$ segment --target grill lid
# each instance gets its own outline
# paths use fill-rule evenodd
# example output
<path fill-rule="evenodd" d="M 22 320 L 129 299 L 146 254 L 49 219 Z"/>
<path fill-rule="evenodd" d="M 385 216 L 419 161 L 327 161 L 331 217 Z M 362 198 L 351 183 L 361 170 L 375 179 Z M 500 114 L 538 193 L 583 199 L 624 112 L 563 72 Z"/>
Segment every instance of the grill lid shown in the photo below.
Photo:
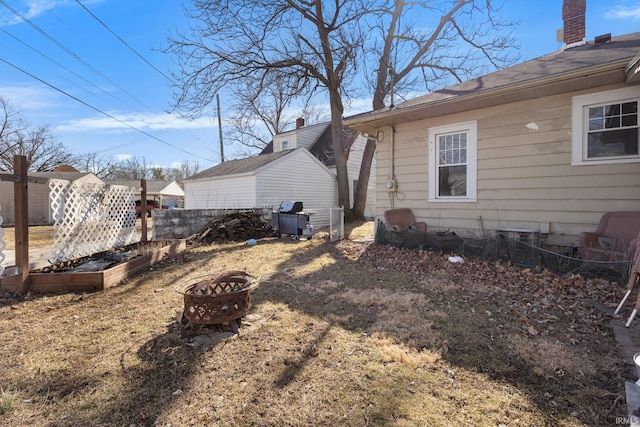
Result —
<path fill-rule="evenodd" d="M 284 213 L 294 213 L 301 212 L 303 209 L 303 203 L 300 201 L 282 201 L 280 206 L 279 208 L 279 212 Z"/>

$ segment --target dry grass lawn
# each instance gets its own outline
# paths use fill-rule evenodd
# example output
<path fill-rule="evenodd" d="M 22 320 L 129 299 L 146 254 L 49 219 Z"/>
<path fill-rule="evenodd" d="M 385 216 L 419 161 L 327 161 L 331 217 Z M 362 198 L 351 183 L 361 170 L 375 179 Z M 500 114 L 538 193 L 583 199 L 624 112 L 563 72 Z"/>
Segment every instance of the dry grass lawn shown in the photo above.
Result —
<path fill-rule="evenodd" d="M 51 247 L 53 240 L 53 235 L 54 233 L 53 226 L 31 226 L 29 229 L 29 247 L 34 249 L 37 248 L 44 248 Z M 3 229 L 4 233 L 3 238 L 6 244 L 6 249 L 10 250 L 15 248 L 15 232 L 13 227 Z"/>
<path fill-rule="evenodd" d="M 611 305 L 619 300 L 620 286 L 530 272 L 506 265 L 478 261 L 452 265 L 443 254 L 406 250 L 354 241 L 356 237 L 373 236 L 372 222 L 349 230 L 351 238 L 332 245 L 320 233 L 311 240 L 261 239 L 254 248 L 238 242 L 195 247 L 105 291 L 88 294 L 31 295 L 25 298 L 7 294 L 0 298 L 1 383 L 0 424 L 10 426 L 515 426 L 552 426 L 615 425 L 616 417 L 625 416 L 624 379 L 634 378 L 631 366 L 621 358 L 606 315 L 593 307 L 590 298 Z M 253 306 L 238 335 L 224 340 L 215 328 L 188 328 L 176 322 L 176 313 L 184 303 L 173 287 L 183 280 L 226 270 L 243 270 L 260 278 L 260 285 L 253 293 Z"/>

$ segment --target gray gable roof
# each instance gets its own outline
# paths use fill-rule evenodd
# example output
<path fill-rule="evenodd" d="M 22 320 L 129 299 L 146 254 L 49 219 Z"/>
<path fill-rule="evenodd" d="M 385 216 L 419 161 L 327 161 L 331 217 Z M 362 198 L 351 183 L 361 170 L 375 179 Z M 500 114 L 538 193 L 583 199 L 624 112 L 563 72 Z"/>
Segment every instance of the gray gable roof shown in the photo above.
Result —
<path fill-rule="evenodd" d="M 322 138 L 330 128 L 331 122 L 325 122 L 316 124 L 304 126 L 281 133 L 275 136 L 274 139 L 285 140 L 296 134 L 297 148 L 303 147 L 313 152 L 312 147 L 316 145 L 318 140 Z M 263 149 L 260 154 L 272 153 L 274 140 L 272 139 Z"/>
<path fill-rule="evenodd" d="M 627 62 L 637 54 L 640 49 L 640 33 L 617 37 L 609 43 L 598 45 L 591 43 L 546 55 L 454 86 L 417 98 L 400 105 L 408 106 L 471 93 L 480 91 L 484 91 L 534 80 L 619 61 Z"/>
<path fill-rule="evenodd" d="M 28 177 L 32 177 L 48 179 L 58 179 L 62 180 L 75 181 L 79 179 L 83 178 L 87 176 L 94 176 L 94 174 L 87 172 L 28 172 Z"/>
<path fill-rule="evenodd" d="M 314 128 L 312 132 L 297 139 L 298 143 L 298 148 L 302 147 L 305 148 L 326 166 L 331 167 L 335 166 L 335 157 L 333 151 L 333 140 L 332 136 L 331 121 L 309 126 Z M 358 132 L 345 126 L 343 129 L 343 145 L 348 150 L 358 137 Z M 265 146 L 260 154 L 273 153 L 273 140 Z M 297 129 L 289 131 L 280 135 L 297 133 L 302 134 L 306 131 L 305 126 Z M 301 144 L 301 140 L 306 142 Z M 314 138 L 309 138 L 310 135 Z"/>
<path fill-rule="evenodd" d="M 621 83 L 625 81 L 625 70 L 629 64 L 640 51 L 640 32 L 612 38 L 609 43 L 597 44 L 590 42 L 584 45 L 556 52 L 492 73 L 433 92 L 399 104 L 392 109 L 379 110 L 352 116 L 344 120 L 345 125 L 370 130 L 397 123 L 444 115 L 479 108 L 601 86 L 607 84 Z"/>
<path fill-rule="evenodd" d="M 332 122 L 324 122 L 311 125 L 302 126 L 302 127 L 281 133 L 276 136 L 279 138 L 286 138 L 287 136 L 296 134 L 297 148 L 303 147 L 311 151 L 311 148 L 330 126 Z"/>
<path fill-rule="evenodd" d="M 285 150 L 280 152 L 263 154 L 242 159 L 232 160 L 226 161 L 218 165 L 200 172 L 192 176 L 188 177 L 185 181 L 190 181 L 208 178 L 226 176 L 252 172 L 263 166 L 289 154 L 295 150 Z"/>
<path fill-rule="evenodd" d="M 154 180 L 146 180 L 146 189 L 147 193 L 159 193 L 174 181 Z M 132 187 L 139 188 L 141 184 L 141 180 L 107 180 L 106 183 L 114 185 L 120 185 Z"/>

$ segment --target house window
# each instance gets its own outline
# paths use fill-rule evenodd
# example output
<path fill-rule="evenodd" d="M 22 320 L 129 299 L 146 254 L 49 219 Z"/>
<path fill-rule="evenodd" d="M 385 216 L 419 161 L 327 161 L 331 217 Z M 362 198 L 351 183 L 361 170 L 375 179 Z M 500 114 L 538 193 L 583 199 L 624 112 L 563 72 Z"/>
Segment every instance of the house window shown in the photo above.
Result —
<path fill-rule="evenodd" d="M 636 162 L 640 161 L 640 147 L 638 111 L 638 105 L 640 101 L 640 86 L 621 89 L 573 97 L 572 102 L 572 165 L 589 164 Z"/>
<path fill-rule="evenodd" d="M 287 150 L 288 148 L 288 141 L 283 141 L 282 144 L 282 150 Z"/>
<path fill-rule="evenodd" d="M 476 201 L 477 151 L 477 121 L 430 128 L 429 132 L 429 201 Z"/>

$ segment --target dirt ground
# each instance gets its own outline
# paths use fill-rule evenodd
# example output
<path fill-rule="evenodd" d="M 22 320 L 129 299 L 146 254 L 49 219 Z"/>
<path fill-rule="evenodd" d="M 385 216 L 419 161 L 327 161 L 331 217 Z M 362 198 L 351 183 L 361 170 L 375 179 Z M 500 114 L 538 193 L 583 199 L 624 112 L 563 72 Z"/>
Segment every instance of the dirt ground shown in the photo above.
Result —
<path fill-rule="evenodd" d="M 434 426 L 609 426 L 627 415 L 623 381 L 636 379 L 632 364 L 622 356 L 611 327 L 612 317 L 598 307 L 615 307 L 623 294 L 623 286 L 603 280 L 539 273 L 494 261 L 449 262 L 448 254 L 402 249 L 372 243 L 373 223 L 348 228 L 349 238 L 333 244 L 321 232 L 309 240 L 267 238 L 250 247 L 243 242 L 193 247 L 112 288 L 98 293 L 20 296 L 7 293 L 0 297 L 0 360 L 0 424 L 10 426 Z M 175 314 L 185 305 L 174 287 L 203 275 L 239 269 L 259 278 L 252 294 L 252 307 L 236 335 L 227 326 L 199 327 L 178 322 Z"/>

